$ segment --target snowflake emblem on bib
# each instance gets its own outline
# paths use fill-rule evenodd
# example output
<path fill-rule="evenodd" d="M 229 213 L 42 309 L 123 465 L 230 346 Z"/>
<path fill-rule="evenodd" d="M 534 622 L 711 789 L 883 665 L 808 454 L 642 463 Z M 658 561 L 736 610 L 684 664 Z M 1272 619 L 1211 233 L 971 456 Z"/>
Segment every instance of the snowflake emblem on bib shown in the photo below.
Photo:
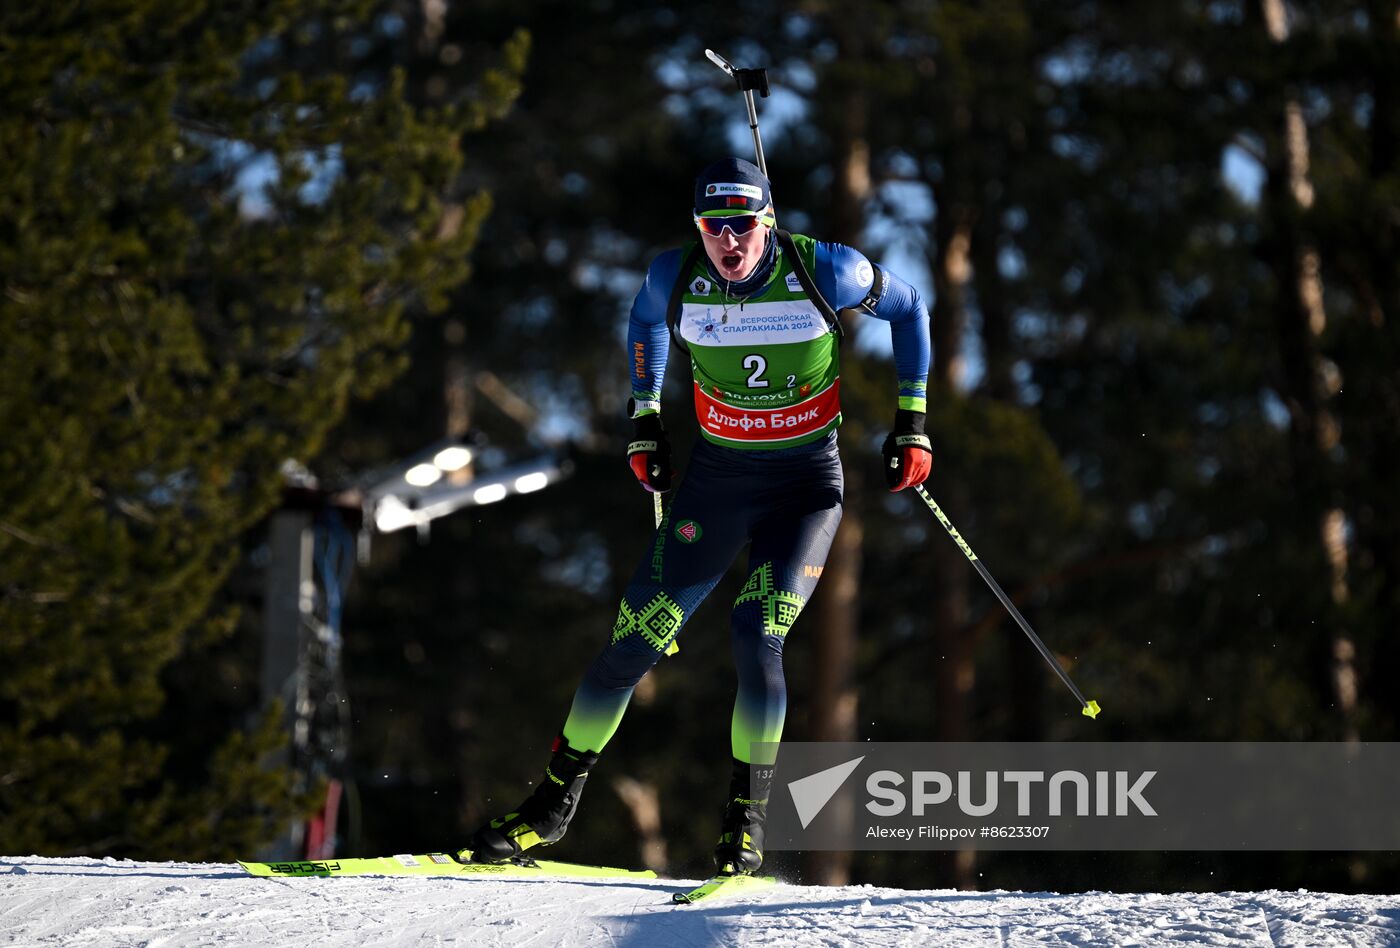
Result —
<path fill-rule="evenodd" d="M 708 340 L 716 343 L 720 341 L 718 330 L 720 321 L 715 319 L 707 308 L 705 315 L 692 317 L 692 326 L 696 333 L 695 342 L 702 342 Z"/>

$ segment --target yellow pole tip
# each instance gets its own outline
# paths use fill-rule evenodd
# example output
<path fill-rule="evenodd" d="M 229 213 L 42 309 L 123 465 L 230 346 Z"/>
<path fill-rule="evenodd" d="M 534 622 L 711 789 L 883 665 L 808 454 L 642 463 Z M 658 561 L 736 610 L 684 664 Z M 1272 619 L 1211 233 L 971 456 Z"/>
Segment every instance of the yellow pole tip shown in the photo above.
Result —
<path fill-rule="evenodd" d="M 1083 715 L 1095 720 L 1101 709 L 1098 702 L 1090 699 L 1082 710 Z"/>

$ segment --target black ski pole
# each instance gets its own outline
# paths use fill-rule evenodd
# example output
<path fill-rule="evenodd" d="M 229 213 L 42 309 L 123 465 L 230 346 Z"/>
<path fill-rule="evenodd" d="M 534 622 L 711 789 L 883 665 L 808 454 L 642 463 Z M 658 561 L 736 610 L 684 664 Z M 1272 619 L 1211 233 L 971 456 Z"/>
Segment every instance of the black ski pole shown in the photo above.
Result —
<path fill-rule="evenodd" d="M 1086 699 L 1054 656 L 1039 637 L 949 520 L 937 503 L 922 485 L 916 485 L 915 489 L 950 536 L 959 547 L 1002 604 L 1007 609 L 1042 656 L 1081 704 L 1081 713 L 1093 719 L 1097 717 L 1100 707 L 1097 701 Z"/>

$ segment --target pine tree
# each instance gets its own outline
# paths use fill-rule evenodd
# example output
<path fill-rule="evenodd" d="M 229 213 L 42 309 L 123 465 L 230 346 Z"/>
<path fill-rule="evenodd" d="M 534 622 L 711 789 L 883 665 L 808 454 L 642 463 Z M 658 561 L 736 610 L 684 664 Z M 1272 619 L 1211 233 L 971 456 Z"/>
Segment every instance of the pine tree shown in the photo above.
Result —
<path fill-rule="evenodd" d="M 237 614 L 212 605 L 238 554 L 238 540 L 276 501 L 284 458 L 312 456 L 351 400 L 383 388 L 401 368 L 407 313 L 440 307 L 448 291 L 468 275 L 467 256 L 490 205 L 486 195 L 455 195 L 463 134 L 504 113 L 516 94 L 526 51 L 523 35 L 509 42 L 470 96 L 431 110 L 406 104 L 398 74 L 362 68 L 359 38 L 396 29 L 393 5 L 341 0 L 128 0 L 120 3 L 8 6 L 0 18 L 0 426 L 0 850 L 219 858 L 250 850 L 304 800 L 291 799 L 284 775 L 262 771 L 260 761 L 278 740 L 272 714 L 246 733 L 180 730 L 180 708 L 165 708 L 161 677 L 172 661 L 230 633 Z M 176 780 L 167 767 L 172 754 L 193 749 L 208 761 L 199 778 Z"/>

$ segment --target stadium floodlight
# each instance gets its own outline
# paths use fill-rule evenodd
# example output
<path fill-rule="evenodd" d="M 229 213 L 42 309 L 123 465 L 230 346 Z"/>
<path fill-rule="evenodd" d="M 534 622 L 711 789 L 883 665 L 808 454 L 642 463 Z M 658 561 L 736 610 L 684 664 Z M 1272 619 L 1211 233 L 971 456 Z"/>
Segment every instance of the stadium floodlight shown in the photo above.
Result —
<path fill-rule="evenodd" d="M 472 497 L 472 502 L 477 505 L 485 505 L 497 502 L 506 498 L 510 492 L 504 484 L 488 484 L 474 490 Z"/>
<path fill-rule="evenodd" d="M 413 487 L 428 488 L 442 478 L 443 470 L 434 464 L 419 463 L 413 466 L 404 474 L 404 480 Z"/>
<path fill-rule="evenodd" d="M 515 493 L 525 494 L 540 490 L 549 485 L 548 475 L 543 472 L 534 472 L 517 478 L 514 484 Z"/>
<path fill-rule="evenodd" d="M 482 506 L 502 501 L 511 496 L 539 491 L 567 477 L 573 471 L 571 462 L 558 455 L 545 455 L 496 470 L 475 470 L 475 478 L 464 484 L 453 484 L 447 479 L 436 480 L 428 486 L 415 489 L 406 487 L 404 477 L 393 486 L 381 485 L 365 494 L 366 521 L 373 524 L 378 533 L 389 533 L 409 527 L 425 529 L 431 521 L 469 506 Z"/>
<path fill-rule="evenodd" d="M 461 438 L 453 437 L 439 440 L 400 460 L 374 468 L 359 476 L 351 486 L 362 494 L 366 509 L 372 509 L 380 498 L 391 494 L 405 499 L 442 482 L 446 475 L 457 475 L 477 458 L 479 451 Z"/>
<path fill-rule="evenodd" d="M 411 509 L 398 497 L 394 495 L 387 495 L 380 500 L 375 509 L 373 522 L 376 529 L 382 533 L 392 532 L 413 525 L 416 521 L 415 512 Z"/>
<path fill-rule="evenodd" d="M 432 463 L 438 469 L 446 473 L 452 473 L 462 469 L 471 462 L 473 456 L 470 449 L 459 445 L 454 445 L 442 449 L 434 454 Z"/>

